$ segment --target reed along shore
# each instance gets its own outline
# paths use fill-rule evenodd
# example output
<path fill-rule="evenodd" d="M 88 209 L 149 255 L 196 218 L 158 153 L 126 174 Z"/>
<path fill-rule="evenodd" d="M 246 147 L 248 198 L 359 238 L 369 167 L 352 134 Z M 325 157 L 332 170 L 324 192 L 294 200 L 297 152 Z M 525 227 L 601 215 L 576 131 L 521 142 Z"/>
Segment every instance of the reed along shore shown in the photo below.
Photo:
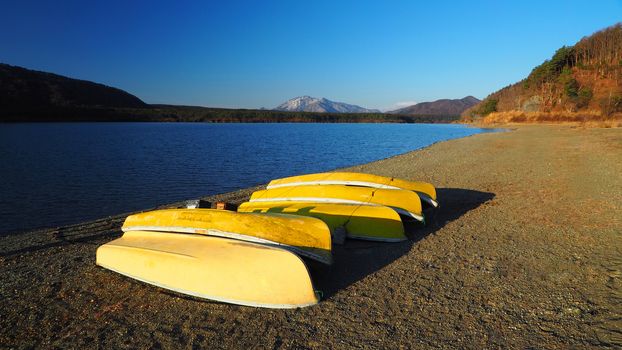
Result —
<path fill-rule="evenodd" d="M 148 285 L 95 266 L 95 248 L 121 235 L 120 226 L 126 214 L 71 226 L 41 230 L 0 237 L 0 347 L 5 348 L 303 348 L 314 349 L 341 348 L 561 348 L 622 347 L 622 173 L 622 129 L 587 129 L 568 126 L 520 126 L 509 132 L 483 134 L 439 143 L 421 150 L 347 169 L 435 183 L 442 208 L 428 227 L 413 232 L 411 240 L 400 243 L 350 241 L 334 248 L 334 266 L 326 270 L 311 271 L 316 288 L 323 291 L 323 300 L 316 306 L 291 310 L 273 310 L 217 303 L 189 297 Z M 239 203 L 247 199 L 253 189 L 205 198 Z"/>

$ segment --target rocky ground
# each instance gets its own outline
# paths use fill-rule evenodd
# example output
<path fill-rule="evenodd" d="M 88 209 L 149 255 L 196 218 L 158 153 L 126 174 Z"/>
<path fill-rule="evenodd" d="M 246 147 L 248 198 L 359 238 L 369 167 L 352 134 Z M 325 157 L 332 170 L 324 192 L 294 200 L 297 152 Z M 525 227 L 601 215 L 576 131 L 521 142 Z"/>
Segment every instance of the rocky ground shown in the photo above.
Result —
<path fill-rule="evenodd" d="M 324 299 L 316 306 L 293 310 L 273 310 L 229 305 L 190 298 L 147 285 L 95 266 L 95 248 L 120 235 L 120 225 L 126 214 L 83 224 L 0 237 L 0 348 L 78 348 L 392 348 L 622 348 L 622 129 L 587 129 L 564 126 L 522 126 L 510 132 L 485 134 L 436 144 L 428 148 L 349 169 L 431 182 L 437 186 L 442 208 L 431 226 L 411 232 L 412 240 L 401 243 L 348 242 L 334 249 L 335 264 L 331 269 L 312 272 L 316 287 L 324 292 Z M 251 188 L 216 198 L 239 203 L 250 194 Z"/>

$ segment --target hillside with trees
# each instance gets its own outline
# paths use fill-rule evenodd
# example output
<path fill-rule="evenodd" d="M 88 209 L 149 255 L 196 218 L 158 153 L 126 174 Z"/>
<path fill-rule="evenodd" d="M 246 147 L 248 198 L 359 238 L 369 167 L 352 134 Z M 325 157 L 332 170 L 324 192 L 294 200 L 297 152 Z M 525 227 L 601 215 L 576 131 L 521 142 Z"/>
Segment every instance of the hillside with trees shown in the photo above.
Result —
<path fill-rule="evenodd" d="M 69 78 L 60 75 L 23 68 L 0 63 L 0 110 L 4 113 L 10 113 L 14 111 L 37 113 L 44 109 L 67 108 L 103 107 L 126 108 L 145 108 L 146 104 L 138 98 L 122 90 L 93 82 Z"/>
<path fill-rule="evenodd" d="M 392 111 L 387 113 L 410 115 L 425 115 L 448 116 L 454 116 L 459 115 L 467 109 L 480 102 L 480 100 L 472 96 L 468 96 L 461 99 L 441 99 L 430 102 L 423 102 L 419 103 Z"/>
<path fill-rule="evenodd" d="M 559 48 L 552 57 L 533 69 L 527 78 L 491 94 L 478 104 L 462 113 L 463 120 L 469 121 L 478 120 L 485 122 L 527 122 L 578 121 L 622 119 L 622 24 L 618 23 L 582 39 L 573 46 Z"/>

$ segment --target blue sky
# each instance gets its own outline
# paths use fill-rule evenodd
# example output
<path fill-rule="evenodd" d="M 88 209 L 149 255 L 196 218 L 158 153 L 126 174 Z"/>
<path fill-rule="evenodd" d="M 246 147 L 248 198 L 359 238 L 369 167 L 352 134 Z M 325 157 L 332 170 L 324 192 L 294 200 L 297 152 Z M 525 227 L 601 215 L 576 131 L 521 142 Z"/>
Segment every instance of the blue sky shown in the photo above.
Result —
<path fill-rule="evenodd" d="M 573 44 L 582 37 L 622 20 L 622 0 L 576 1 L 315 1 L 184 1 L 167 2 L 146 1 L 0 1 L 0 62 L 95 81 L 127 90 L 149 103 L 162 103 L 245 108 L 273 107 L 294 96 L 309 95 L 385 110 L 406 103 L 473 95 L 480 98 L 527 75 L 535 65 L 550 57 L 558 47 Z"/>

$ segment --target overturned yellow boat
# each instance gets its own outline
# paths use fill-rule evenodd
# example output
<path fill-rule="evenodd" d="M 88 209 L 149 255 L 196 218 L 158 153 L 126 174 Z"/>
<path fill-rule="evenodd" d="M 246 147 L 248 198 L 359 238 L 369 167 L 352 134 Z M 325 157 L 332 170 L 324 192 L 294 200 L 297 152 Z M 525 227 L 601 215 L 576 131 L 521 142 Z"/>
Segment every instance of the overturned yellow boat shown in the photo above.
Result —
<path fill-rule="evenodd" d="M 332 264 L 330 231 L 325 223 L 320 220 L 310 217 L 277 214 L 271 215 L 237 213 L 232 211 L 209 209 L 166 209 L 151 211 L 127 216 L 122 228 L 123 231 L 158 231 L 200 234 L 223 237 L 282 247 L 308 258 L 327 264 Z"/>
<path fill-rule="evenodd" d="M 438 207 L 438 205 L 435 187 L 430 183 L 418 181 L 410 181 L 392 177 L 379 176 L 371 174 L 351 172 L 327 172 L 295 176 L 272 180 L 267 187 L 269 189 L 284 187 L 318 185 L 344 185 L 366 187 L 388 189 L 403 189 L 416 192 L 420 197 L 423 202 L 432 207 Z"/>
<path fill-rule="evenodd" d="M 307 269 L 303 261 L 295 254 L 282 248 L 212 236 L 162 232 L 128 231 L 120 238 L 101 246 L 97 250 L 97 265 L 141 281 L 181 293 L 212 300 L 250 306 L 276 308 L 292 308 L 309 306 L 317 303 L 319 299 L 314 289 Z"/>
<path fill-rule="evenodd" d="M 238 208 L 238 212 L 271 213 L 283 213 L 315 217 L 325 222 L 333 232 L 343 227 L 347 236 L 352 238 L 390 242 L 396 242 L 406 240 L 403 224 L 399 215 L 395 210 L 385 206 L 374 204 L 320 203 L 284 201 L 256 201 L 242 203 Z"/>
<path fill-rule="evenodd" d="M 289 201 L 300 202 L 362 204 L 378 204 L 390 207 L 397 211 L 401 215 L 423 222 L 424 218 L 422 211 L 421 201 L 418 195 L 412 191 L 399 189 L 389 189 L 336 185 L 324 186 L 326 185 L 307 185 L 309 186 L 285 187 L 281 187 L 257 191 L 252 194 L 249 202 L 270 202 Z"/>

